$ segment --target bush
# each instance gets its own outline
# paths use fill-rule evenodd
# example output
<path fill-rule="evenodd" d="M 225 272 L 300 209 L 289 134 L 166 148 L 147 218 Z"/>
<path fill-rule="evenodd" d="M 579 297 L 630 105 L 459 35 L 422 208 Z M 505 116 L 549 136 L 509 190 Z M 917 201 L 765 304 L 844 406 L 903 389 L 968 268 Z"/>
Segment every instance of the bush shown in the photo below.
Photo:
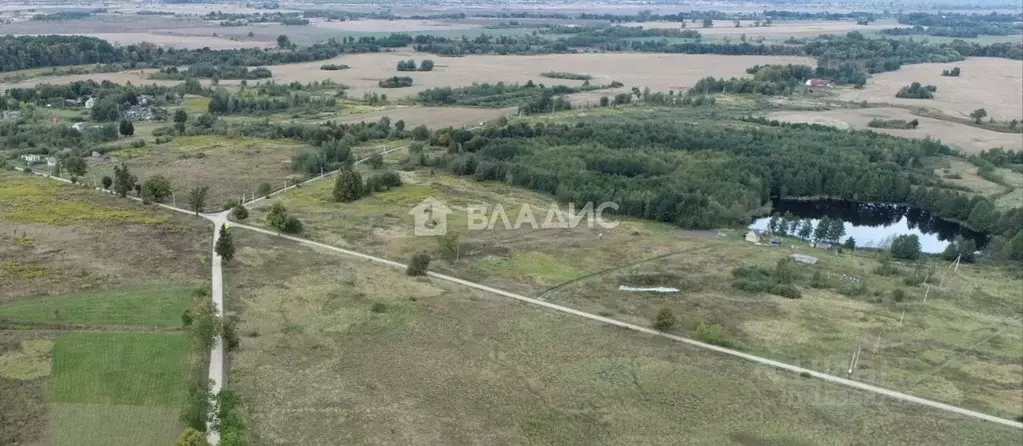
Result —
<path fill-rule="evenodd" d="M 104 176 L 101 181 L 104 189 L 108 189 L 112 186 L 113 182 L 113 179 L 109 176 Z M 28 168 L 25 169 L 28 170 Z"/>
<path fill-rule="evenodd" d="M 725 337 L 723 327 L 718 324 L 705 323 L 704 321 L 699 321 L 696 325 L 695 330 L 697 339 L 706 343 L 734 349 L 738 349 L 740 347 L 735 342 L 730 340 Z"/>
<path fill-rule="evenodd" d="M 385 313 L 387 309 L 387 305 L 381 302 L 374 302 L 370 310 L 374 313 Z"/>
<path fill-rule="evenodd" d="M 406 273 L 410 276 L 425 276 L 431 259 L 427 254 L 422 253 L 414 255 L 408 265 Z"/>
<path fill-rule="evenodd" d="M 754 293 L 768 292 L 772 287 L 772 283 L 769 281 L 744 278 L 733 280 L 732 287 L 739 290 Z"/>
<path fill-rule="evenodd" d="M 232 215 L 238 220 L 246 220 L 249 214 L 247 209 L 243 204 L 239 204 L 232 209 Z"/>
<path fill-rule="evenodd" d="M 899 288 L 892 291 L 892 297 L 895 302 L 901 302 L 905 299 L 906 295 L 905 291 L 903 289 Z"/>
<path fill-rule="evenodd" d="M 677 320 L 674 314 L 670 308 L 665 307 L 660 310 L 655 317 L 654 328 L 661 331 L 668 331 L 675 327 Z"/>
<path fill-rule="evenodd" d="M 325 65 L 321 65 L 320 69 L 323 70 L 331 71 L 344 70 L 349 68 L 349 66 L 344 64 L 323 64 Z"/>
<path fill-rule="evenodd" d="M 383 79 L 378 82 L 378 86 L 381 88 L 397 88 L 408 87 L 413 85 L 413 80 L 411 77 L 403 76 L 394 76 L 390 78 Z"/>
<path fill-rule="evenodd" d="M 265 182 L 260 184 L 257 188 L 257 194 L 261 196 L 265 196 L 269 195 L 272 191 L 272 186 L 268 183 Z"/>
<path fill-rule="evenodd" d="M 839 289 L 839 293 L 848 296 L 852 297 L 861 296 L 867 294 L 868 290 L 866 284 L 861 281 L 854 284 L 850 284 L 846 285 Z"/>
<path fill-rule="evenodd" d="M 829 288 L 830 284 L 825 276 L 821 272 L 820 270 L 816 270 L 813 275 L 811 279 L 810 285 L 812 288 L 821 289 Z"/>
<path fill-rule="evenodd" d="M 792 299 L 797 299 L 801 298 L 801 293 L 798 288 L 791 285 L 782 284 L 778 284 L 771 287 L 769 291 L 771 295 L 772 294 Z"/>
<path fill-rule="evenodd" d="M 290 234 L 300 234 L 303 230 L 303 225 L 300 220 L 293 216 L 289 216 L 283 228 L 282 227 L 282 232 Z"/>
<path fill-rule="evenodd" d="M 919 239 L 917 235 L 900 235 L 893 240 L 890 249 L 892 256 L 899 259 L 910 260 L 915 260 L 920 257 L 921 249 Z"/>

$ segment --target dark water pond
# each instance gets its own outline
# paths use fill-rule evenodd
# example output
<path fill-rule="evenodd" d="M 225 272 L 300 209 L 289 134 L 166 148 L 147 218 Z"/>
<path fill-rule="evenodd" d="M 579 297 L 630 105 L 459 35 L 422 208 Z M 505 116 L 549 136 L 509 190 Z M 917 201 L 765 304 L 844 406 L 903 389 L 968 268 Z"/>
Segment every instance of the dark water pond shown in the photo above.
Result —
<path fill-rule="evenodd" d="M 831 219 L 839 218 L 845 222 L 845 235 L 841 240 L 853 237 L 859 247 L 881 247 L 897 236 L 914 234 L 919 237 L 922 251 L 929 253 L 940 253 L 959 235 L 976 240 L 978 247 L 983 247 L 987 241 L 986 236 L 956 223 L 934 217 L 928 212 L 912 207 L 887 204 L 862 203 L 839 200 L 788 200 L 780 199 L 773 201 L 773 212 L 783 213 L 788 212 L 801 219 L 812 219 L 816 227 L 818 220 L 826 216 Z M 751 229 L 767 230 L 770 217 L 757 218 L 750 226 Z"/>

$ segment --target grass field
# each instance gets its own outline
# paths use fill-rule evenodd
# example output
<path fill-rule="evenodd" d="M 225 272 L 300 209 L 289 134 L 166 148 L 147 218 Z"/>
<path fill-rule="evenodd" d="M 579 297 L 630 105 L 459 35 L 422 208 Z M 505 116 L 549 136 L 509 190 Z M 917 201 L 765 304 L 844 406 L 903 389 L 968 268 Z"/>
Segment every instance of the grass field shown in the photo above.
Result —
<path fill-rule="evenodd" d="M 944 143 L 969 153 L 974 154 L 997 147 L 1014 150 L 1023 149 L 1023 135 L 1016 133 L 1007 133 L 984 129 L 965 124 L 915 115 L 908 110 L 890 107 L 876 108 L 848 108 L 823 111 L 779 111 L 766 114 L 768 119 L 791 122 L 802 122 L 833 126 L 839 128 L 867 129 L 906 138 L 922 139 L 926 138 L 939 139 Z M 889 129 L 868 127 L 868 123 L 874 119 L 899 119 L 907 121 L 918 120 L 919 126 L 915 129 Z M 923 101 L 915 104 L 924 107 L 929 106 Z"/>
<path fill-rule="evenodd" d="M 1018 431 L 893 402 L 789 374 L 782 374 L 665 340 L 543 310 L 428 279 L 408 278 L 399 270 L 314 251 L 283 240 L 242 232 L 237 235 L 238 255 L 226 271 L 227 308 L 240 314 L 242 345 L 230 365 L 231 387 L 244 397 L 254 443 L 561 444 L 951 444 L 1009 443 L 1021 440 Z M 954 424 L 955 429 L 934 428 Z"/>
<path fill-rule="evenodd" d="M 53 403 L 52 407 L 53 431 L 50 435 L 54 446 L 66 445 L 71 446 L 85 445 L 92 446 L 122 445 L 127 446 L 165 446 L 180 434 L 184 428 L 178 420 L 178 407 L 74 403 Z"/>
<path fill-rule="evenodd" d="M 177 327 L 181 326 L 180 316 L 185 310 L 193 287 L 177 285 L 152 285 L 140 288 L 123 289 L 71 296 L 58 296 L 18 300 L 0 304 L 0 317 L 21 322 L 37 322 L 104 325 Z M 59 316 L 55 318 L 55 310 Z"/>
<path fill-rule="evenodd" d="M 71 333 L 58 338 L 53 350 L 53 366 L 51 392 L 51 401 L 62 403 L 86 403 L 178 406 L 184 395 L 186 364 L 189 344 L 187 336 L 174 334 L 134 333 Z"/>
<path fill-rule="evenodd" d="M 200 220 L 132 202 L 85 188 L 62 184 L 52 180 L 18 173 L 2 173 L 0 177 L 0 275 L 0 302 L 27 297 L 77 295 L 88 292 L 136 287 L 160 283 L 195 283 L 209 272 L 201 263 L 202 257 L 209 249 L 209 226 Z"/>
<path fill-rule="evenodd" d="M 577 228 L 538 231 L 529 226 L 508 230 L 467 231 L 465 208 L 471 204 L 502 204 L 512 222 L 527 202 L 542 219 L 552 199 L 493 182 L 482 183 L 426 171 L 402 172 L 406 185 L 347 204 L 330 201 L 331 182 L 323 182 L 288 193 L 279 200 L 306 225 L 306 237 L 337 246 L 352 247 L 404 262 L 417 252 L 426 252 L 435 258 L 430 269 L 647 326 L 660 308 L 668 307 L 683 318 L 678 332 L 698 337 L 696 326 L 700 321 L 721 325 L 726 337 L 752 352 L 838 374 L 859 346 L 872 351 L 861 360 L 862 370 L 854 378 L 1007 417 L 1017 417 L 1023 398 L 1017 390 L 1023 387 L 1021 297 L 1013 288 L 1018 282 L 999 268 L 964 266 L 943 288 L 931 290 L 927 305 L 922 304 L 925 285 L 907 286 L 902 283 L 915 269 L 943 271 L 947 265 L 931 259 L 918 267 L 903 264 L 896 275 L 880 276 L 873 273 L 880 262 L 873 251 L 834 257 L 821 250 L 797 247 L 793 249 L 825 258 L 817 268 L 836 283 L 825 290 L 801 284 L 803 299 L 789 300 L 763 294 L 751 295 L 731 288 L 731 269 L 744 265 L 771 268 L 793 250 L 771 250 L 745 243 L 736 233 L 724 238 L 708 231 L 684 231 L 667 225 L 625 219 L 613 230 Z M 448 219 L 448 230 L 461 231 L 459 260 L 445 258 L 434 238 L 414 236 L 410 209 L 429 196 L 456 210 Z M 631 293 L 618 290 L 619 285 L 675 287 L 683 291 L 676 294 Z M 843 276 L 864 282 L 867 292 L 851 297 L 838 293 L 846 285 Z M 269 203 L 262 203 L 253 210 L 252 221 L 260 225 Z M 878 332 L 883 335 L 877 355 L 872 352 Z M 897 325 L 903 310 L 907 312 L 905 327 Z M 799 273 L 808 278 L 814 271 L 806 269 Z M 904 298 L 894 301 L 897 288 Z"/>
<path fill-rule="evenodd" d="M 229 199 L 238 199 L 241 195 L 255 193 L 260 183 L 267 182 L 277 188 L 283 187 L 284 181 L 293 178 L 294 173 L 290 167 L 291 156 L 309 147 L 289 140 L 272 140 L 243 137 L 227 137 L 211 135 L 175 137 L 171 143 L 160 145 L 150 144 L 140 149 L 131 148 L 111 152 L 109 161 L 91 167 L 90 179 L 112 174 L 113 167 L 123 162 L 142 181 L 153 175 L 161 174 L 170 180 L 179 207 L 185 207 L 185 197 L 192 188 L 201 185 L 210 186 L 207 210 L 219 210 L 222 203 Z"/>

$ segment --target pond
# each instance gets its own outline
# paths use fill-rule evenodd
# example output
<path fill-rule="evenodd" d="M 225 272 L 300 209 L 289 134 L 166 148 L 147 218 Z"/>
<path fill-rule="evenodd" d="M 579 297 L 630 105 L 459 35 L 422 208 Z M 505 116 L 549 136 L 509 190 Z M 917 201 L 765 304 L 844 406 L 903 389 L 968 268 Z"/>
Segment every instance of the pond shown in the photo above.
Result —
<path fill-rule="evenodd" d="M 987 236 L 956 223 L 934 217 L 926 211 L 906 206 L 887 204 L 853 202 L 841 200 L 807 200 L 775 199 L 773 203 L 773 211 L 782 214 L 788 212 L 802 220 L 811 219 L 816 227 L 818 220 L 826 216 L 831 219 L 837 218 L 844 221 L 845 235 L 841 241 L 853 236 L 857 246 L 875 248 L 884 246 L 897 236 L 914 234 L 919 237 L 922 251 L 928 253 L 941 253 L 955 237 L 960 235 L 975 240 L 979 248 L 987 243 Z M 768 227 L 770 217 L 762 217 L 755 220 L 748 228 L 765 231 Z"/>

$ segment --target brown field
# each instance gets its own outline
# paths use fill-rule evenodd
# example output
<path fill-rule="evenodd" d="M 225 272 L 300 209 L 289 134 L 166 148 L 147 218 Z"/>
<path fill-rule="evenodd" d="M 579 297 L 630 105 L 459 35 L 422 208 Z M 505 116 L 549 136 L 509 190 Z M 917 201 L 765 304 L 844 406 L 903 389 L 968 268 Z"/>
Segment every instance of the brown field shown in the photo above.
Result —
<path fill-rule="evenodd" d="M 975 153 L 997 147 L 1019 150 L 1023 148 L 1023 134 L 998 132 L 949 121 L 916 116 L 902 108 L 864 108 L 862 109 L 839 109 L 827 111 L 783 111 L 770 113 L 766 117 L 780 121 L 813 123 L 844 128 L 868 129 L 901 137 L 922 139 L 928 137 L 942 140 L 945 143 L 958 148 L 968 153 Z M 900 119 L 908 121 L 916 119 L 921 123 L 917 129 L 896 129 L 870 128 L 866 125 L 874 118 L 885 119 Z"/>
<path fill-rule="evenodd" d="M 633 54 L 629 53 L 516 56 L 483 55 L 447 58 L 412 52 L 382 53 L 346 55 L 325 61 L 274 66 L 270 67 L 277 82 L 306 81 L 329 79 L 351 86 L 349 96 L 360 97 L 366 92 L 375 92 L 394 97 L 409 96 L 428 88 L 437 87 L 470 85 L 474 82 L 524 82 L 531 80 L 548 84 L 580 85 L 581 81 L 543 78 L 540 74 L 549 71 L 584 73 L 592 75 L 591 84 L 607 84 L 614 80 L 622 81 L 626 87 L 650 87 L 653 91 L 685 90 L 701 78 L 708 76 L 735 77 L 744 76 L 746 68 L 758 64 L 776 64 L 799 63 L 815 66 L 814 60 L 806 57 L 696 55 L 666 54 Z M 430 72 L 398 73 L 394 67 L 399 60 L 426 58 L 434 60 L 437 66 Z M 413 87 L 393 89 L 382 89 L 377 86 L 379 79 L 399 75 L 413 77 Z M 321 71 L 318 67 L 327 63 L 340 63 L 349 65 L 352 69 L 340 71 Z"/>
<path fill-rule="evenodd" d="M 779 372 L 675 343 L 532 307 L 435 280 L 405 276 L 401 270 L 355 260 L 263 235 L 238 231 L 236 258 L 225 266 L 227 310 L 240 316 L 241 346 L 231 359 L 229 387 L 241 394 L 254 444 L 744 444 L 947 444 L 1012 443 L 1020 438 L 1016 430 L 891 401 Z"/>
<path fill-rule="evenodd" d="M 92 80 L 97 82 L 108 81 L 120 84 L 130 82 L 135 85 L 144 84 L 154 84 L 172 86 L 180 83 L 183 81 L 171 80 L 152 80 L 147 77 L 158 69 L 146 69 L 106 73 L 98 73 L 54 76 L 39 76 L 24 80 L 0 84 L 0 90 L 14 88 L 28 88 L 42 83 L 59 84 L 66 84 L 78 81 Z"/>
<path fill-rule="evenodd" d="M 355 32 L 401 32 L 470 29 L 480 27 L 477 25 L 447 21 L 423 20 L 380 20 L 368 19 L 366 20 L 342 21 L 325 21 L 321 20 L 311 21 L 310 25 L 333 30 Z"/>
<path fill-rule="evenodd" d="M 499 109 L 487 108 L 452 107 L 433 107 L 411 106 L 389 109 L 361 114 L 344 115 L 336 121 L 343 122 L 374 122 L 385 116 L 390 118 L 392 122 L 399 120 L 405 120 L 406 126 L 425 125 L 431 129 L 451 126 L 456 127 L 464 125 L 475 125 L 479 122 L 497 118 L 501 116 L 513 116 L 517 111 L 516 107 L 503 108 Z"/>
<path fill-rule="evenodd" d="M 698 31 L 705 36 L 739 36 L 745 33 L 749 38 L 760 37 L 785 39 L 789 37 L 813 37 L 823 34 L 842 34 L 853 31 L 858 31 L 866 33 L 886 28 L 900 27 L 895 20 L 885 20 L 874 22 L 868 25 L 857 25 L 855 21 L 805 21 L 775 22 L 769 27 L 753 27 L 753 21 L 741 21 L 742 28 L 736 28 L 732 20 L 715 20 L 713 28 L 701 28 L 702 20 L 696 23 L 688 22 L 685 28 Z M 680 24 L 675 22 L 638 22 L 622 24 L 624 26 L 639 26 L 650 29 L 669 29 L 680 28 Z"/>
<path fill-rule="evenodd" d="M 888 103 L 936 109 L 952 116 L 967 118 L 972 111 L 979 108 L 985 108 L 989 117 L 1001 121 L 1023 118 L 1023 61 L 995 58 L 970 58 L 962 62 L 906 65 L 894 72 L 876 74 L 869 79 L 863 90 L 845 89 L 840 91 L 839 96 L 844 100 Z M 936 85 L 935 99 L 927 100 L 895 98 L 896 91 L 913 82 Z M 961 77 L 942 77 L 941 71 L 957 66 L 962 69 Z"/>

